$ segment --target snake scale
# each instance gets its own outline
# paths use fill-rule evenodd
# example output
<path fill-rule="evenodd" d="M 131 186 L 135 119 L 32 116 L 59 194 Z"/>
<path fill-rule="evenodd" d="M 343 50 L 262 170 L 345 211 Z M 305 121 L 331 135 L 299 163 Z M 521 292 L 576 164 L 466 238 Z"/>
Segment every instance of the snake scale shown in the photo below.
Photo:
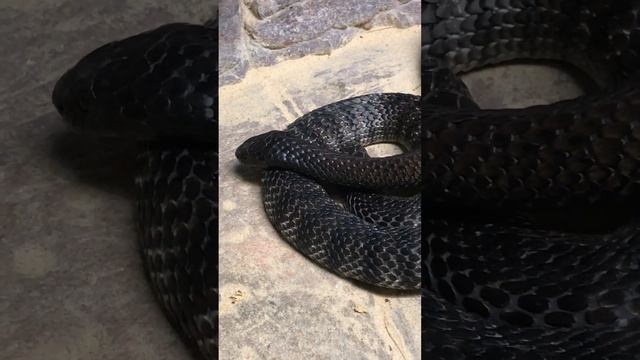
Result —
<path fill-rule="evenodd" d="M 378 286 L 422 291 L 422 356 L 431 359 L 634 359 L 640 357 L 640 222 L 633 207 L 638 196 L 640 90 L 635 76 L 640 48 L 640 4 L 636 1 L 564 0 L 422 0 L 422 97 L 405 94 L 370 94 L 323 106 L 301 117 L 284 131 L 273 131 L 250 139 L 235 151 L 241 162 L 266 167 L 262 180 L 266 214 L 284 238 L 305 255 L 342 276 Z M 217 358 L 217 40 L 217 25 L 212 21 L 206 26 L 172 24 L 96 49 L 62 77 L 57 84 L 52 99 L 65 120 L 81 131 L 130 138 L 140 143 L 137 184 L 141 246 L 145 267 L 155 292 L 178 330 L 208 358 Z M 594 93 L 553 104 L 520 109 L 480 110 L 457 74 L 513 59 L 550 59 L 570 63 L 591 76 L 601 86 Z M 559 224 L 541 223 L 538 215 L 548 211 L 607 205 L 631 208 L 628 218 L 603 232 L 569 228 L 561 215 Z M 365 147 L 378 142 L 396 142 L 404 148 L 404 154 L 379 158 L 368 156 Z M 327 183 L 340 188 L 341 200 L 324 190 Z"/>

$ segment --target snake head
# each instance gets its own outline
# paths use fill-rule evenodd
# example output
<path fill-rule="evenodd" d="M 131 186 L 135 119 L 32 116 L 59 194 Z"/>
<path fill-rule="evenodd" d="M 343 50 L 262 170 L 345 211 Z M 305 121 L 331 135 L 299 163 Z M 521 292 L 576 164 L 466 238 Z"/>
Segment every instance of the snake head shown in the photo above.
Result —
<path fill-rule="evenodd" d="M 250 138 L 237 148 L 235 154 L 237 159 L 241 162 L 246 165 L 262 166 L 272 162 L 278 157 L 278 144 L 284 143 L 289 136 L 284 131 L 275 131 L 275 130 Z"/>
<path fill-rule="evenodd" d="M 104 45 L 88 54 L 62 76 L 55 86 L 52 96 L 53 103 L 63 118 L 76 129 L 105 136 L 116 136 L 142 140 L 200 141 L 204 143 L 217 143 L 218 76 L 217 29 L 203 26 L 176 23 L 165 25 L 150 31 Z"/>
<path fill-rule="evenodd" d="M 132 61 L 128 59 L 131 57 L 127 44 L 122 45 L 121 42 L 113 42 L 102 46 L 89 53 L 70 69 L 57 81 L 52 94 L 52 101 L 62 118 L 76 130 L 104 135 L 114 135 L 119 133 L 122 128 L 129 129 L 131 125 L 125 127 L 121 110 L 123 108 L 116 90 L 126 88 L 132 78 L 131 73 Z"/>

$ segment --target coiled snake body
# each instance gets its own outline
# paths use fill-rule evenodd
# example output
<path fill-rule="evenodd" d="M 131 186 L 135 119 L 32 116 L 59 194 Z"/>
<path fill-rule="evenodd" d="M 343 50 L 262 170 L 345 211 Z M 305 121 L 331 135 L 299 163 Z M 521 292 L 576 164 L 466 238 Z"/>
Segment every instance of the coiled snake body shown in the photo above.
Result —
<path fill-rule="evenodd" d="M 640 90 L 635 79 L 640 49 L 640 4 L 632 1 L 475 0 L 425 0 L 423 4 L 422 98 L 401 94 L 372 94 L 331 104 L 307 114 L 282 131 L 270 132 L 250 139 L 235 152 L 242 162 L 267 166 L 263 176 L 265 208 L 271 221 L 287 241 L 313 260 L 343 276 L 385 287 L 416 289 L 422 280 L 423 357 L 432 359 L 640 359 L 640 223 L 633 208 L 628 222 L 611 230 L 587 230 L 587 223 L 572 229 L 565 216 L 556 225 L 540 220 L 540 214 L 554 210 L 611 206 L 634 208 L 638 197 L 640 149 Z M 602 89 L 573 100 L 522 109 L 480 110 L 456 73 L 515 59 L 548 59 L 569 62 L 592 76 Z M 401 142 L 407 150 L 403 155 L 386 158 L 368 158 L 363 146 L 380 141 Z M 332 199 L 320 184 L 326 182 L 355 188 L 359 191 L 342 204 Z M 415 197 L 400 197 L 392 191 L 420 188 L 422 195 L 422 232 Z M 409 211 L 396 212 L 405 205 L 412 206 Z M 418 274 L 421 253 L 423 272 Z"/>
<path fill-rule="evenodd" d="M 289 168 L 315 178 L 345 186 L 364 184 L 371 188 L 391 187 L 400 179 L 400 186 L 409 188 L 418 184 L 420 175 L 420 130 L 419 97 L 405 94 L 373 94 L 349 99 L 325 106 L 305 115 L 289 126 L 285 132 L 273 131 L 250 139 L 237 149 L 236 156 L 243 162 L 253 164 L 267 163 L 274 167 Z M 350 201 L 355 213 L 360 212 L 360 217 L 344 210 L 316 181 L 290 170 L 273 169 L 265 171 L 262 180 L 265 198 L 265 209 L 275 227 L 298 249 L 306 255 L 343 276 L 386 287 L 418 289 L 420 285 L 420 222 L 391 211 L 397 204 L 412 200 L 399 198 L 385 198 L 389 212 L 381 213 L 376 209 L 379 199 L 371 199 L 376 207 L 367 206 L 367 198 L 375 195 L 355 194 Z M 394 157 L 363 160 L 367 157 L 364 146 L 385 140 L 401 141 L 411 152 Z M 419 213 L 419 207 L 417 203 L 407 215 Z M 377 217 L 380 221 L 364 220 L 367 216 Z"/>

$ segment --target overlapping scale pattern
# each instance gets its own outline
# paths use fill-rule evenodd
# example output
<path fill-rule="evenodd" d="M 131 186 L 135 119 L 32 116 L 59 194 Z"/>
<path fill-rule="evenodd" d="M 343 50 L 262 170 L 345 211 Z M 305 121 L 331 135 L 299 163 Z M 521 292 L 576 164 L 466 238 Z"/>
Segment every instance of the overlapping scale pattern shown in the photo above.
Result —
<path fill-rule="evenodd" d="M 218 310 L 218 212 L 217 203 L 218 193 L 217 151 L 204 148 L 152 148 L 140 153 L 136 183 L 138 198 L 139 225 L 141 250 L 146 270 L 154 291 L 166 310 L 169 317 L 187 339 L 197 345 L 206 358 L 217 358 Z"/>
<path fill-rule="evenodd" d="M 423 212 L 423 357 L 437 359 L 637 359 L 640 348 L 640 223 L 635 205 L 638 198 L 638 136 L 640 94 L 634 73 L 638 68 L 639 3 L 630 1 L 476 0 L 423 0 L 423 96 L 422 117 L 423 139 L 423 200 L 434 206 Z M 514 59 L 547 59 L 564 61 L 580 68 L 601 85 L 599 90 L 576 99 L 522 109 L 480 110 L 456 73 Z M 606 230 L 590 231 L 585 218 L 579 226 L 569 229 L 576 208 L 611 207 L 628 210 L 629 220 Z M 559 215 L 551 228 L 538 215 L 552 211 Z M 524 213 L 527 221 L 513 220 Z"/>

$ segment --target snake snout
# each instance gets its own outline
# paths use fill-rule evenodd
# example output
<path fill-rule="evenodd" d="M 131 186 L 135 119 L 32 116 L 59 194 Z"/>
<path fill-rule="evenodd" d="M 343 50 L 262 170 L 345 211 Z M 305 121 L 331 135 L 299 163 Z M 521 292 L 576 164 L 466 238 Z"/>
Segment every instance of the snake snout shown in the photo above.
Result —
<path fill-rule="evenodd" d="M 126 56 L 118 46 L 111 43 L 97 48 L 82 58 L 59 79 L 55 85 L 52 95 L 52 102 L 65 121 L 80 130 L 97 130 L 105 125 L 96 118 L 114 105 L 104 106 L 99 105 L 112 100 L 112 92 L 123 85 L 121 79 L 126 78 L 128 74 L 121 76 L 116 76 L 118 68 L 114 64 L 120 65 L 119 60 Z"/>
<path fill-rule="evenodd" d="M 58 81 L 55 86 L 52 95 L 52 101 L 57 110 L 60 114 L 64 116 L 66 107 L 65 104 L 64 99 L 68 97 L 68 93 L 67 88 L 60 85 L 60 81 Z"/>
<path fill-rule="evenodd" d="M 283 137 L 284 133 L 281 131 L 272 131 L 253 137 L 247 140 L 237 148 L 235 154 L 237 159 L 244 164 L 258 166 L 263 165 L 267 165 L 268 161 L 273 155 L 273 148 L 278 139 Z"/>
<path fill-rule="evenodd" d="M 69 123 L 74 127 L 81 129 L 85 127 L 85 123 L 89 117 L 89 88 L 78 75 L 76 70 L 71 69 L 60 78 L 57 82 L 52 93 L 52 102 L 63 119 Z"/>
<path fill-rule="evenodd" d="M 72 92 L 71 88 L 72 82 L 70 81 L 68 73 L 65 73 L 58 81 L 55 85 L 52 95 L 52 101 L 58 112 L 66 119 L 73 112 L 72 110 L 74 107 L 71 102 L 72 96 Z"/>
<path fill-rule="evenodd" d="M 251 160 L 250 152 L 249 148 L 251 147 L 251 144 L 248 144 L 248 141 L 245 141 L 241 146 L 236 149 L 235 154 L 236 158 L 241 162 L 249 165 L 252 163 Z"/>

